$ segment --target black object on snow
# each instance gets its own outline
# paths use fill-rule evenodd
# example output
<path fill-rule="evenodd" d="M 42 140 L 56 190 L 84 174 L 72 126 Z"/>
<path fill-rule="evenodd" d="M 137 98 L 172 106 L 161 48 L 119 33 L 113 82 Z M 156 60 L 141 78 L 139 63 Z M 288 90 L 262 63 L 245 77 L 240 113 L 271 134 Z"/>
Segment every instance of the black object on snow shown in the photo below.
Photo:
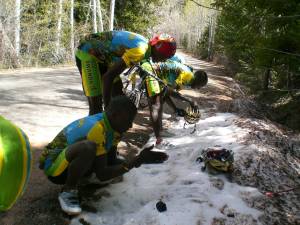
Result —
<path fill-rule="evenodd" d="M 156 207 L 159 212 L 162 212 L 167 211 L 167 207 L 165 203 L 160 200 L 160 202 L 159 200 L 156 204 Z"/>
<path fill-rule="evenodd" d="M 227 217 L 231 217 L 234 218 L 235 217 L 234 213 L 229 213 L 228 212 Z"/>

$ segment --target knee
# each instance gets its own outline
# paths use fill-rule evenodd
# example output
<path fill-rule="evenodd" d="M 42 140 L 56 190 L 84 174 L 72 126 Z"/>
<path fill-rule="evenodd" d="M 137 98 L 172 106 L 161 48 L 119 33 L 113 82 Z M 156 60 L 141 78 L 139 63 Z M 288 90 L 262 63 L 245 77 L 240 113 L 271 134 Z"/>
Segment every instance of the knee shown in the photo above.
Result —
<path fill-rule="evenodd" d="M 159 119 L 159 115 L 161 110 L 161 105 L 159 104 L 154 104 L 152 105 L 152 109 L 151 111 L 152 117 L 154 120 L 158 120 Z"/>
<path fill-rule="evenodd" d="M 73 155 L 76 157 L 72 157 L 73 159 L 76 158 L 80 158 L 84 160 L 89 161 L 94 159 L 96 155 L 96 147 L 97 147 L 95 142 L 85 140 L 87 141 L 85 141 L 80 142 L 80 144 L 76 146 L 78 150 L 76 155 Z"/>
<path fill-rule="evenodd" d="M 89 141 L 85 141 L 81 144 L 83 144 L 82 150 L 83 149 L 81 152 L 82 156 L 84 156 L 86 158 L 94 158 L 96 156 L 97 144 L 95 142 Z"/>
<path fill-rule="evenodd" d="M 97 147 L 96 143 L 91 141 L 86 140 L 74 144 L 68 147 L 67 151 L 66 152 L 66 159 L 69 163 L 70 162 L 75 159 L 80 158 L 84 160 L 92 160 L 94 159 L 96 155 L 96 151 Z"/>

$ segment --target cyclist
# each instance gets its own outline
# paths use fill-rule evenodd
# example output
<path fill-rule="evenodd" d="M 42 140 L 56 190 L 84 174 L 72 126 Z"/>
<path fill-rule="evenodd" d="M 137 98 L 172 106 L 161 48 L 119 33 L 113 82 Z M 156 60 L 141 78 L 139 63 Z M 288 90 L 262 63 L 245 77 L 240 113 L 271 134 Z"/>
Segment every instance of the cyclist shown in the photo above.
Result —
<path fill-rule="evenodd" d="M 88 99 L 89 107 L 89 116 L 102 111 L 102 96 L 103 94 L 104 106 L 108 105 L 111 95 L 114 96 L 122 94 L 122 83 L 119 75 L 127 68 L 145 59 L 151 58 L 155 62 L 164 61 L 174 55 L 176 51 L 176 43 L 173 37 L 165 34 L 160 35 L 156 35 L 149 41 L 144 37 L 136 33 L 125 31 L 111 31 L 107 32 L 102 32 L 88 35 L 85 39 L 81 41 L 76 53 L 76 63 L 81 75 L 84 92 Z"/>
<path fill-rule="evenodd" d="M 119 176 L 127 172 L 131 169 L 145 163 L 163 163 L 167 158 L 167 154 L 160 152 L 155 152 L 151 151 L 153 146 L 143 149 L 139 155 L 134 157 L 131 161 L 112 165 L 108 163 L 108 154 L 116 148 L 120 140 L 121 134 L 127 131 L 131 126 L 137 111 L 135 106 L 127 96 L 118 96 L 112 99 L 104 112 L 82 118 L 73 122 L 64 128 L 44 150 L 40 162 L 40 167 L 44 172 L 50 181 L 56 184 L 64 184 L 63 188 L 58 198 L 63 211 L 71 215 L 73 215 L 81 213 L 81 208 L 79 202 L 77 186 L 80 179 L 93 173 L 101 181 L 106 181 Z"/>
<path fill-rule="evenodd" d="M 149 62 L 142 63 L 141 68 L 148 72 L 156 75 L 164 82 L 166 86 L 160 84 L 158 80 L 150 76 L 146 77 L 146 86 L 148 97 L 150 112 L 154 133 L 156 137 L 156 144 L 160 144 L 162 141 L 161 133 L 162 127 L 162 120 L 163 104 L 165 100 L 175 111 L 179 116 L 184 116 L 184 110 L 176 107 L 176 106 L 170 97 L 173 97 L 188 102 L 194 109 L 198 108 L 197 103 L 188 98 L 183 96 L 177 91 L 183 88 L 181 87 L 187 86 L 193 89 L 197 89 L 202 87 L 206 85 L 208 81 L 207 75 L 205 71 L 199 70 L 195 72 L 192 71 L 192 68 L 178 62 L 170 60 L 165 61 L 167 62 L 153 64 Z"/>

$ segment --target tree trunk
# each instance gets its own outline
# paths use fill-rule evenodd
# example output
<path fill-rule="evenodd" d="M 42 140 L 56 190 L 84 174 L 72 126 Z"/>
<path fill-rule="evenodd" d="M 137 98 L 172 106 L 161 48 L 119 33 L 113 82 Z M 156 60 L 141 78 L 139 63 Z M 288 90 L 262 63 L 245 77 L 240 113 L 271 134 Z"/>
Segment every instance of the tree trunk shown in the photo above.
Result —
<path fill-rule="evenodd" d="M 96 33 L 97 33 L 97 9 L 96 0 L 93 0 L 93 32 Z"/>
<path fill-rule="evenodd" d="M 212 16 L 212 20 L 211 35 L 211 42 L 210 46 L 211 46 L 210 52 L 210 56 L 209 60 L 212 61 L 214 56 L 214 46 L 215 38 L 216 22 L 216 16 L 217 18 L 216 14 L 213 14 Z"/>
<path fill-rule="evenodd" d="M 70 18 L 70 45 L 71 53 L 71 57 L 74 58 L 74 0 L 69 0 L 71 1 Z"/>
<path fill-rule="evenodd" d="M 19 66 L 19 61 L 17 59 L 16 52 L 13 43 L 8 36 L 1 21 L 0 19 L 0 31 L 2 31 L 3 42 L 2 40 L 3 47 L 2 45 L 3 52 L 0 53 L 3 57 L 4 55 L 6 56 L 7 52 L 9 55 L 9 59 L 11 60 L 11 64 L 7 65 L 14 67 L 14 68 Z M 2 59 L 5 60 L 5 58 Z"/>
<path fill-rule="evenodd" d="M 102 18 L 101 5 L 100 0 L 97 0 L 97 11 L 99 22 L 99 31 L 102 32 L 103 32 L 103 23 Z"/>
<path fill-rule="evenodd" d="M 0 64 L 3 60 L 4 53 L 3 40 L 3 31 L 0 26 Z"/>
<path fill-rule="evenodd" d="M 86 16 L 86 20 L 84 26 L 86 27 L 87 24 L 89 19 L 91 8 L 92 1 L 90 0 L 89 2 L 88 11 Z"/>
<path fill-rule="evenodd" d="M 56 49 L 56 54 L 59 55 L 60 51 L 60 40 L 61 36 L 62 22 L 62 6 L 63 0 L 58 0 L 58 17 L 57 28 L 57 32 Z"/>
<path fill-rule="evenodd" d="M 110 5 L 110 15 L 109 30 L 111 30 L 111 32 L 114 28 L 114 12 L 115 4 L 115 0 L 111 0 Z"/>
<path fill-rule="evenodd" d="M 212 17 L 210 17 L 209 20 L 209 29 L 208 27 L 209 31 L 208 44 L 208 58 L 209 62 L 211 60 L 212 50 L 212 37 L 213 33 L 212 22 Z"/>
<path fill-rule="evenodd" d="M 20 14 L 21 8 L 21 0 L 15 0 L 15 52 L 17 57 L 19 57 L 20 47 L 20 16 L 21 12 Z"/>
<path fill-rule="evenodd" d="M 287 89 L 290 90 L 293 88 L 292 85 L 292 74 L 289 70 L 287 73 Z"/>
<path fill-rule="evenodd" d="M 271 73 L 271 69 L 269 68 L 265 71 L 263 79 L 263 90 L 267 90 L 269 89 L 269 85 Z"/>

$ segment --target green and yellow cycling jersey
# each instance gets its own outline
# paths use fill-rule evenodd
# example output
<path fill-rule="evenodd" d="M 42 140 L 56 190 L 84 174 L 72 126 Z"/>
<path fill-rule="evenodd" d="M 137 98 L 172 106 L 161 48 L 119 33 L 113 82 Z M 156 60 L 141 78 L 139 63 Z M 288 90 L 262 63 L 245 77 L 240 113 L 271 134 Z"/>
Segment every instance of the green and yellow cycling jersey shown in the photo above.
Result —
<path fill-rule="evenodd" d="M 144 37 L 138 34 L 132 32 L 124 31 L 111 31 L 107 32 L 104 32 L 92 34 L 88 36 L 83 40 L 81 42 L 76 53 L 76 57 L 83 61 L 88 61 L 94 58 L 99 63 L 103 64 L 109 67 L 116 61 L 123 59 L 127 66 L 129 67 L 141 61 L 142 60 L 150 57 L 150 48 L 148 44 L 148 40 Z"/>
<path fill-rule="evenodd" d="M 166 62 L 151 64 L 153 63 L 146 62 L 142 63 L 141 67 L 146 71 L 156 75 L 161 79 L 168 85 L 172 86 L 173 88 L 178 89 L 182 88 L 184 86 L 190 86 L 194 78 L 194 75 L 190 68 L 187 66 L 178 62 L 170 60 L 167 60 Z"/>
<path fill-rule="evenodd" d="M 61 174 L 68 166 L 68 162 L 65 156 L 65 152 L 68 146 L 80 141 L 85 140 L 92 141 L 97 144 L 96 156 L 99 156 L 105 154 L 117 146 L 121 138 L 121 134 L 113 130 L 111 126 L 105 113 L 101 113 L 90 116 L 88 116 L 73 122 L 67 126 L 56 136 L 52 142 L 47 145 L 40 160 L 40 168 L 44 170 L 45 174 L 49 176 L 57 176 Z"/>

